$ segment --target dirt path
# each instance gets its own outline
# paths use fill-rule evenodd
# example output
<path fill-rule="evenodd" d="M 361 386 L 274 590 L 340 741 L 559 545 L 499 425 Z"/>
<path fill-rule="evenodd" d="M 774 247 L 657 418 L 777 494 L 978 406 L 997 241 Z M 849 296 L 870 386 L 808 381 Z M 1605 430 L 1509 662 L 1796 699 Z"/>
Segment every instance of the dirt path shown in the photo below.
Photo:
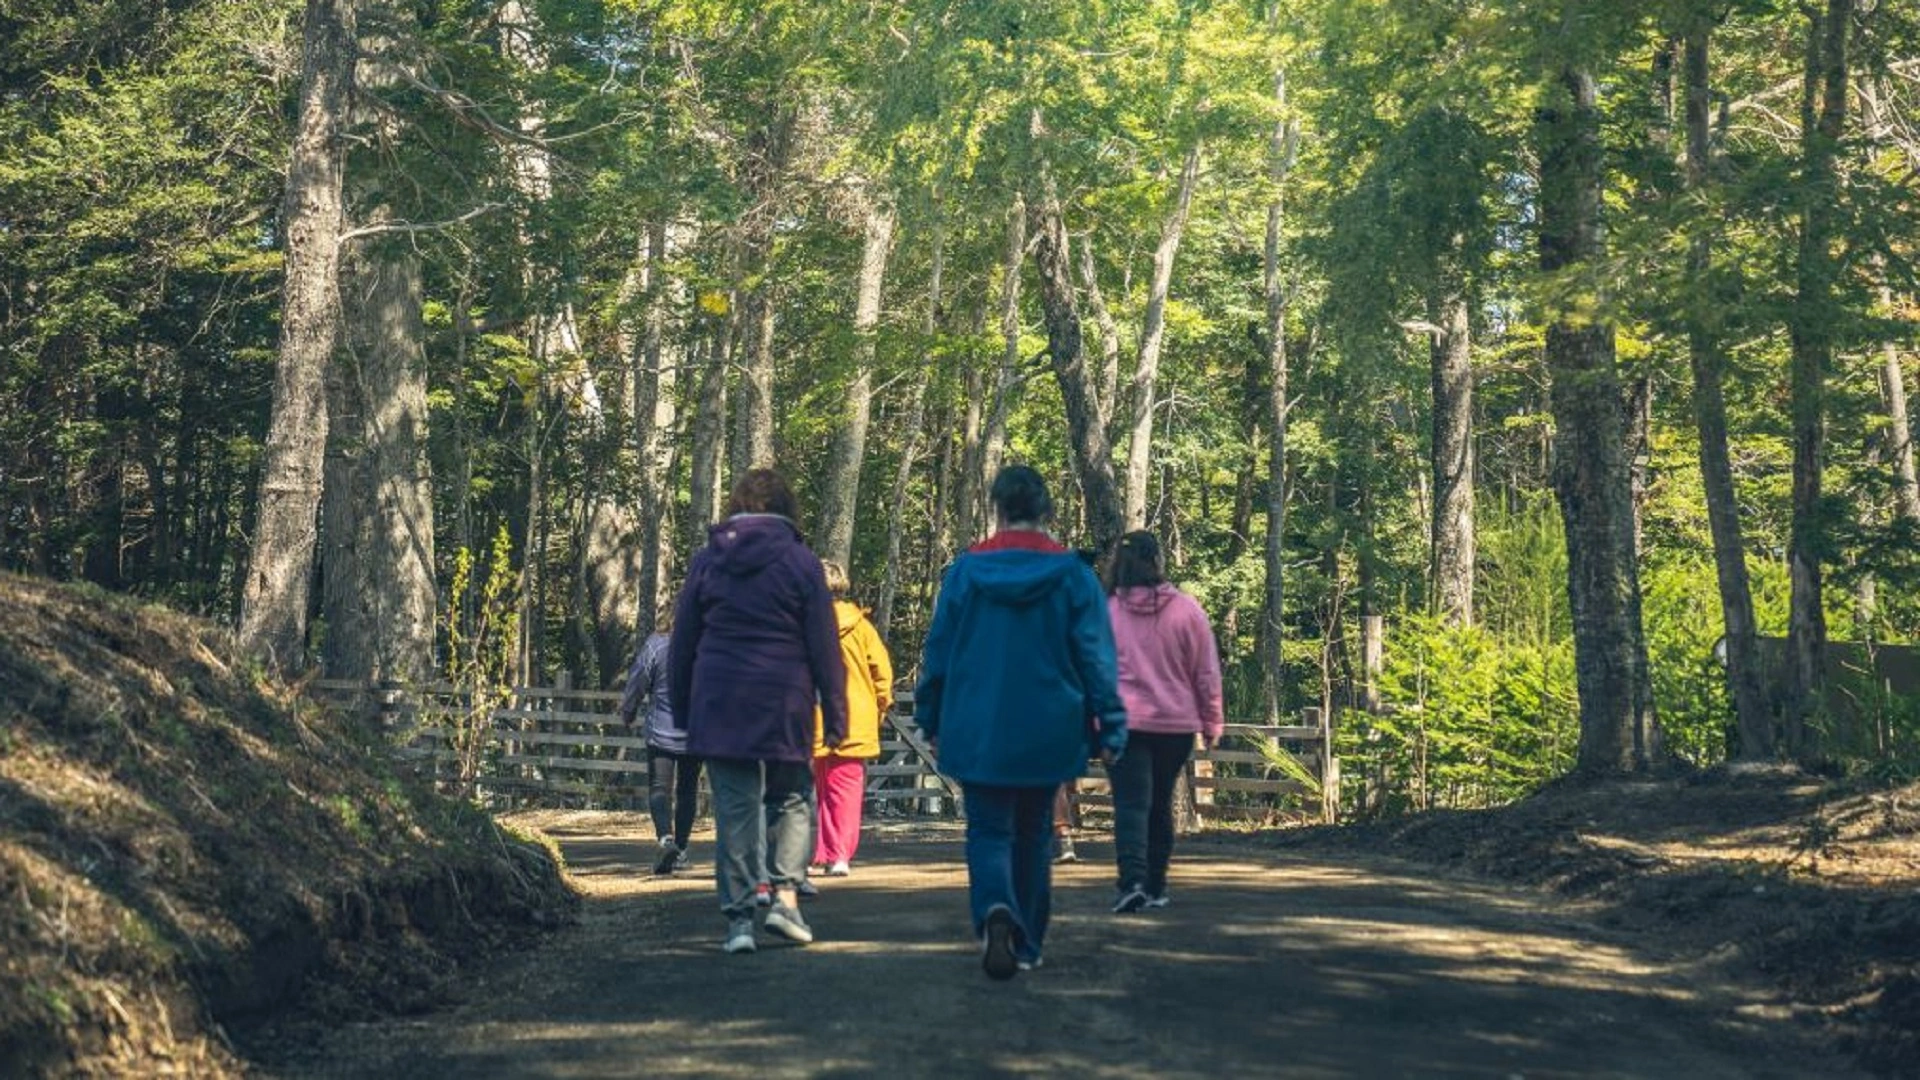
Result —
<path fill-rule="evenodd" d="M 1109 916 L 1109 848 L 1083 843 L 1089 861 L 1061 870 L 1045 967 L 1005 985 L 986 980 L 966 936 L 959 833 L 951 827 L 871 826 L 854 877 L 821 882 L 824 895 L 806 909 L 821 940 L 807 949 L 766 945 L 755 956 L 725 957 L 717 948 L 723 926 L 706 876 L 656 881 L 645 876 L 651 834 L 634 814 L 543 814 L 536 822 L 560 841 L 589 899 L 580 925 L 481 974 L 463 1003 L 440 1014 L 348 1030 L 279 1072 L 286 1077 L 977 1076 L 1064 1075 L 1112 1077 L 1837 1077 L 1854 1075 L 1841 1060 L 1807 1046 L 1761 992 L 1727 984 L 1705 967 L 1676 963 L 1583 923 L 1580 909 L 1536 893 L 1440 878 L 1395 862 L 1253 852 L 1222 843 L 1188 842 L 1177 856 L 1172 907 L 1142 916 Z"/>

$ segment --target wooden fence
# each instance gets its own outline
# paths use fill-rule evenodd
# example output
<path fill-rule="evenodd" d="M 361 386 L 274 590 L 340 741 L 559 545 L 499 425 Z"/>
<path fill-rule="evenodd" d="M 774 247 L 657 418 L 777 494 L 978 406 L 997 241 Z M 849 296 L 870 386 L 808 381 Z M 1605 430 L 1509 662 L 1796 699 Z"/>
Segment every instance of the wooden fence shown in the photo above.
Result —
<path fill-rule="evenodd" d="M 471 783 L 476 793 L 498 803 L 630 808 L 645 805 L 647 764 L 644 737 L 617 718 L 619 692 L 573 689 L 563 677 L 559 686 L 511 688 L 476 707 L 471 696 L 445 684 L 409 689 L 322 680 L 309 685 L 323 700 L 377 709 L 401 757 L 432 771 L 448 787 Z M 1209 818 L 1334 820 L 1340 769 L 1332 751 L 1332 731 L 1317 709 L 1308 709 L 1300 726 L 1229 725 L 1219 749 L 1196 754 L 1187 771 L 1183 813 L 1194 826 Z M 886 720 L 879 757 L 867 768 L 867 799 L 881 807 L 923 814 L 957 814 L 959 786 L 940 774 L 911 713 L 911 694 L 903 694 Z M 1076 808 L 1097 815 L 1112 805 L 1103 772 L 1097 763 L 1073 796 Z"/>

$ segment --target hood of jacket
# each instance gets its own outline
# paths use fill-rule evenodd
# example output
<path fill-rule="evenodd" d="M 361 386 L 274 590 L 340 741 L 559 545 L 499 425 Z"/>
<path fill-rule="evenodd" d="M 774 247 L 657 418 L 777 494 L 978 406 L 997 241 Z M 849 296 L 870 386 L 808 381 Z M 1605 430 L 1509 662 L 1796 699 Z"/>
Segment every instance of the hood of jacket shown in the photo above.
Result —
<path fill-rule="evenodd" d="M 863 610 L 853 602 L 845 600 L 834 600 L 834 608 L 839 634 L 843 639 L 858 626 L 864 614 Z"/>
<path fill-rule="evenodd" d="M 737 514 L 709 527 L 709 548 L 715 569 L 730 576 L 743 577 L 757 573 L 778 559 L 802 539 L 795 523 L 780 514 Z"/>
<path fill-rule="evenodd" d="M 1080 572 L 1084 567 L 1078 557 L 1069 553 L 1014 549 L 970 553 L 966 558 L 966 571 L 969 584 L 985 598 L 1013 607 L 1026 607 L 1040 602 L 1065 585 L 1070 575 Z"/>
<path fill-rule="evenodd" d="M 1117 590 L 1114 595 L 1124 609 L 1130 613 L 1140 615 L 1154 615 L 1165 609 L 1179 594 L 1179 590 L 1171 583 L 1163 582 L 1154 586 L 1133 586 Z"/>

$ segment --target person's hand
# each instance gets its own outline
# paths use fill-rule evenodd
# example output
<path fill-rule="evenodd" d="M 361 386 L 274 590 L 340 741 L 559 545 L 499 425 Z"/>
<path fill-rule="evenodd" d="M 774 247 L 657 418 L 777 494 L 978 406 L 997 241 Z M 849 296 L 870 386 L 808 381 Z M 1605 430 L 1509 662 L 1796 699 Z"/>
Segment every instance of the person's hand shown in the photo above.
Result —
<path fill-rule="evenodd" d="M 1216 733 L 1207 733 L 1203 732 L 1200 736 L 1200 740 L 1203 750 L 1210 752 L 1214 750 L 1218 747 L 1221 740 L 1220 734 Z"/>
<path fill-rule="evenodd" d="M 1103 766 L 1109 768 L 1117 764 L 1123 754 L 1115 752 L 1104 746 L 1099 750 L 1098 759 Z"/>

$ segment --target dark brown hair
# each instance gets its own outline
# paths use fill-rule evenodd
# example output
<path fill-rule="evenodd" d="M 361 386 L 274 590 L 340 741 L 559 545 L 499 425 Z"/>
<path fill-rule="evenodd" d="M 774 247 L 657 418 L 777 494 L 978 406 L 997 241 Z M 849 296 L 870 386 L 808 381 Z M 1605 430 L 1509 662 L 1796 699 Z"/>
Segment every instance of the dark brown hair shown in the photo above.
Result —
<path fill-rule="evenodd" d="M 733 485 L 724 512 L 725 516 L 747 513 L 777 514 L 792 520 L 798 520 L 797 501 L 786 481 L 777 471 L 769 468 L 756 468 L 745 472 Z"/>
<path fill-rule="evenodd" d="M 1107 569 L 1105 585 L 1110 594 L 1126 588 L 1138 586 L 1156 586 L 1166 581 L 1160 545 L 1155 535 L 1150 531 L 1138 530 L 1126 534 L 1118 541 Z"/>

